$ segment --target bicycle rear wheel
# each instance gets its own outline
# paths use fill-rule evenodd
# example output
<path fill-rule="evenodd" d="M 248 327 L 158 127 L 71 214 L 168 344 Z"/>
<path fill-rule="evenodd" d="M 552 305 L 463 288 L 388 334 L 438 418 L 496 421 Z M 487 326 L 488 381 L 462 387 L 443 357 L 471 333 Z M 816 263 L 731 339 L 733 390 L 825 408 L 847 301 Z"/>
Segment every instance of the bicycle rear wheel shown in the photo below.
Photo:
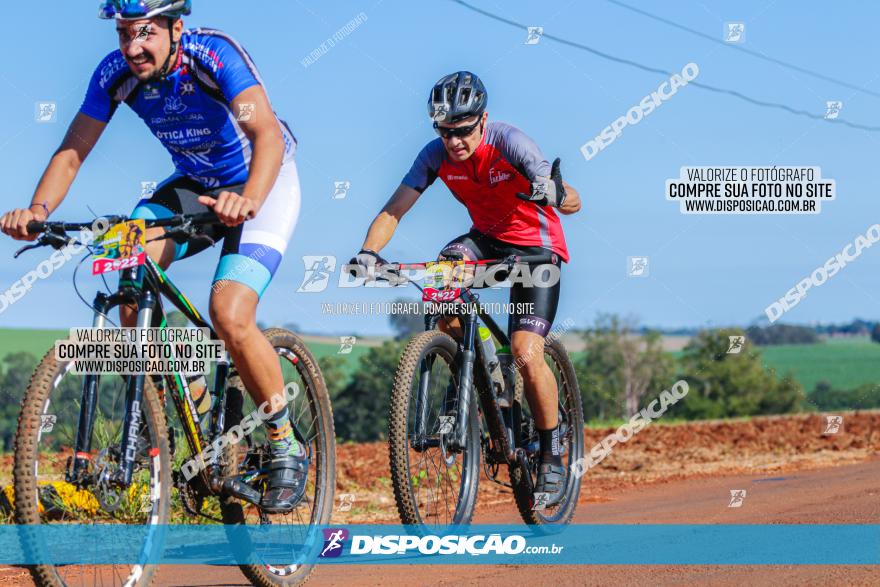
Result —
<path fill-rule="evenodd" d="M 98 379 L 98 402 L 96 407 L 89 465 L 79 480 L 66 481 L 69 459 L 73 454 L 79 419 L 84 376 L 71 373 L 72 363 L 56 361 L 54 349 L 47 353 L 37 367 L 24 395 L 15 442 L 14 475 L 15 521 L 22 525 L 106 523 L 144 524 L 144 549 L 149 542 L 150 526 L 167 523 L 170 506 L 171 473 L 168 434 L 161 402 L 152 383 L 146 377 L 133 483 L 127 489 L 117 490 L 103 482 L 102 471 L 113 470 L 119 463 L 126 392 L 126 379 L 117 375 L 107 374 Z M 46 564 L 28 567 L 37 586 L 53 586 L 111 584 L 137 586 L 148 585 L 157 569 L 157 565 L 52 566 Z M 27 549 L 37 552 L 48 552 L 37 527 L 34 532 L 24 532 Z M 153 543 L 148 555 L 154 558 L 161 543 Z"/>
<path fill-rule="evenodd" d="M 560 442 L 564 451 L 562 460 L 566 467 L 565 489 L 563 497 L 557 505 L 543 509 L 534 509 L 534 499 L 531 485 L 523 468 L 518 462 L 510 465 L 509 472 L 518 509 L 523 520 L 529 525 L 559 525 L 568 524 L 574 515 L 581 487 L 580 477 L 573 473 L 572 466 L 584 455 L 584 429 L 581 396 L 573 365 L 563 345 L 558 339 L 545 341 L 544 357 L 556 380 L 559 397 L 559 410 Z M 521 394 L 523 385 L 517 385 L 517 393 L 514 399 L 514 409 L 522 409 L 522 420 L 533 433 L 526 444 L 536 445 L 538 438 L 534 426 L 528 426 L 531 417 L 527 402 Z M 532 480 L 536 479 L 540 456 L 540 449 L 527 454 L 528 475 Z"/>
<path fill-rule="evenodd" d="M 423 526 L 437 530 L 449 525 L 468 524 L 474 515 L 480 471 L 481 449 L 479 435 L 479 411 L 472 393 L 465 450 L 453 450 L 448 447 L 441 417 L 452 414 L 460 391 L 456 389 L 455 364 L 457 344 L 449 335 L 433 330 L 419 334 L 410 341 L 402 354 L 394 381 L 389 418 L 389 446 L 393 489 L 401 521 L 405 525 Z M 418 432 L 416 422 L 419 417 L 425 418 L 422 432 Z M 424 392 L 420 400 L 420 385 Z"/>
<path fill-rule="evenodd" d="M 305 441 L 311 459 L 304 500 L 291 512 L 284 514 L 265 514 L 258 506 L 233 498 L 221 500 L 222 517 L 225 524 L 284 525 L 290 544 L 285 544 L 304 556 L 314 551 L 314 544 L 323 542 L 323 537 L 313 526 L 328 524 L 332 515 L 335 487 L 335 434 L 329 395 L 317 362 L 300 338 L 288 331 L 276 328 L 263 331 L 280 358 L 285 385 L 295 383 L 299 391 L 288 406 L 292 422 Z M 283 555 L 258 547 L 250 556 L 251 563 L 240 567 L 245 576 L 255 585 L 266 587 L 300 585 L 306 581 L 314 568 L 313 564 L 287 564 Z M 260 426 L 240 444 L 228 445 L 225 455 L 224 475 L 231 476 L 254 470 L 254 464 L 268 455 L 268 443 L 264 427 Z M 241 421 L 243 417 L 257 409 L 239 377 L 230 378 L 227 401 L 227 430 Z M 264 491 L 265 477 L 258 475 L 249 484 Z"/>

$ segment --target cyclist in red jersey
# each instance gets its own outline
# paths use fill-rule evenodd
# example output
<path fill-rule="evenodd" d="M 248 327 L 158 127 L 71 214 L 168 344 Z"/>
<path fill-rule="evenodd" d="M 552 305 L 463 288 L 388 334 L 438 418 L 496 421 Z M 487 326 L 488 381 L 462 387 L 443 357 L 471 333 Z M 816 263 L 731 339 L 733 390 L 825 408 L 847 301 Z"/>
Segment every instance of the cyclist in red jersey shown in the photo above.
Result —
<path fill-rule="evenodd" d="M 469 212 L 473 225 L 468 233 L 454 239 L 442 249 L 440 257 L 474 260 L 504 257 L 511 254 L 532 255 L 552 251 L 567 263 L 569 254 L 558 214 L 573 214 L 581 209 L 579 193 L 560 178 L 559 158 L 551 166 L 535 143 L 517 127 L 499 122 L 488 122 L 486 89 L 477 76 L 466 70 L 443 77 L 435 84 L 428 101 L 429 114 L 440 137 L 423 148 L 400 185 L 371 225 L 361 250 L 351 262 L 373 270 L 379 258 L 378 253 L 389 242 L 401 219 L 438 176 Z M 532 303 L 533 313 L 510 315 L 511 349 L 523 377 L 526 395 L 540 433 L 541 459 L 536 491 L 549 493 L 548 506 L 561 500 L 565 475 L 558 434 L 558 391 L 555 379 L 544 359 L 543 345 L 556 313 L 560 289 L 558 282 L 551 287 L 529 287 L 516 283 L 511 289 L 511 303 Z M 440 324 L 441 329 L 453 335 L 458 332 L 456 321 Z"/>

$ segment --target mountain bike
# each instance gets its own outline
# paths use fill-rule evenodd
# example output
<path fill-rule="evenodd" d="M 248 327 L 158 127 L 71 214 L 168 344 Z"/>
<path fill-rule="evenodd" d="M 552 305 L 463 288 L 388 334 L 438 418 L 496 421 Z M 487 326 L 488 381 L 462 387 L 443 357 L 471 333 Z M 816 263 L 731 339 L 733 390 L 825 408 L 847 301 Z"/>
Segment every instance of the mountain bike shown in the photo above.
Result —
<path fill-rule="evenodd" d="M 486 478 L 512 489 L 520 515 L 527 524 L 539 526 L 564 525 L 572 520 L 580 490 L 580 478 L 573 474 L 571 465 L 583 456 L 584 444 L 582 403 L 574 368 L 564 347 L 555 335 L 546 338 L 543 354 L 555 377 L 559 391 L 558 410 L 563 459 L 566 464 L 565 494 L 559 503 L 548 508 L 535 500 L 534 490 L 540 458 L 539 436 L 527 402 L 523 400 L 523 380 L 507 354 L 500 382 L 477 335 L 485 334 L 482 323 L 502 349 L 510 346 L 510 338 L 485 311 L 477 294 L 448 280 L 440 287 L 422 286 L 401 271 L 436 267 L 436 263 L 384 263 L 376 269 L 409 282 L 421 290 L 423 302 L 442 302 L 441 311 L 425 315 L 425 331 L 409 341 L 400 359 L 394 380 L 389 418 L 389 448 L 394 494 L 402 524 L 422 528 L 469 524 L 475 512 L 481 457 Z M 508 274 L 517 263 L 538 264 L 557 262 L 554 255 L 547 254 L 478 261 L 454 261 L 455 266 L 503 265 Z M 436 328 L 439 318 L 459 318 L 462 337 L 458 340 Z M 508 469 L 509 482 L 498 477 L 502 465 Z"/>
<path fill-rule="evenodd" d="M 29 568 L 37 585 L 112 584 L 147 586 L 155 574 L 161 541 L 153 533 L 173 516 L 176 524 L 205 520 L 226 524 L 225 528 L 285 523 L 292 545 L 304 545 L 317 539 L 309 528 L 330 522 L 335 488 L 335 433 L 327 389 L 315 358 L 295 334 L 276 328 L 263 331 L 279 357 L 286 387 L 295 382 L 297 392 L 288 406 L 296 436 L 306 446 L 310 467 L 305 498 L 291 513 L 270 515 L 259 508 L 270 454 L 263 425 L 257 427 L 241 441 L 218 444 L 219 439 L 255 410 L 231 359 L 224 353 L 213 369 L 210 410 L 199 412 L 185 374 L 79 375 L 73 372 L 73 361 L 60 361 L 51 349 L 38 365 L 25 392 L 15 440 L 14 469 L 15 521 L 23 525 L 79 523 L 144 524 L 143 564 L 90 567 L 40 564 Z M 117 290 L 97 293 L 91 305 L 94 329 L 115 326 L 108 313 L 117 306 L 135 305 L 138 329 L 169 327 L 163 297 L 196 327 L 209 329 L 213 341 L 218 335 L 155 261 L 145 254 L 144 264 L 122 270 Z M 254 585 L 298 585 L 307 579 L 314 564 L 279 564 L 276 554 L 254 551 L 243 562 L 242 571 Z M 205 228 L 219 222 L 213 212 L 145 221 L 145 228 L 165 227 L 163 235 L 150 240 L 171 239 L 181 244 L 206 239 L 213 243 Z M 83 244 L 67 233 L 89 229 L 93 223 L 31 222 L 28 232 L 41 234 L 38 240 L 17 252 L 48 246 L 60 250 L 71 244 Z M 202 454 L 202 470 L 188 477 L 181 466 Z M 42 548 L 32 534 L 25 533 L 27 548 Z M 117 216 L 106 219 L 113 227 L 129 219 Z M 222 447 L 209 457 L 203 451 L 211 446 Z"/>

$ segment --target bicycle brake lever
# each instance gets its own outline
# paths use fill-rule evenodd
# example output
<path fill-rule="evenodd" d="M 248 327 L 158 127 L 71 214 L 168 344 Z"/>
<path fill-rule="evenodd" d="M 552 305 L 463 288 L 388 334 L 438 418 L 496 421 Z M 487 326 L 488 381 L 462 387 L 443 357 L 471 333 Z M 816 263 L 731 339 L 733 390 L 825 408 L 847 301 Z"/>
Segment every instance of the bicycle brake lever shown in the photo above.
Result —
<path fill-rule="evenodd" d="M 38 242 L 34 244 L 27 245 L 21 248 L 13 255 L 16 260 L 20 255 L 29 250 L 40 248 L 47 245 L 47 243 Z"/>
<path fill-rule="evenodd" d="M 50 246 L 56 249 L 59 249 L 65 246 L 72 240 L 65 235 L 59 234 L 52 232 L 47 232 L 42 234 L 36 242 L 25 246 L 20 249 L 14 254 L 14 258 L 16 259 L 22 254 L 27 251 L 46 246 Z"/>

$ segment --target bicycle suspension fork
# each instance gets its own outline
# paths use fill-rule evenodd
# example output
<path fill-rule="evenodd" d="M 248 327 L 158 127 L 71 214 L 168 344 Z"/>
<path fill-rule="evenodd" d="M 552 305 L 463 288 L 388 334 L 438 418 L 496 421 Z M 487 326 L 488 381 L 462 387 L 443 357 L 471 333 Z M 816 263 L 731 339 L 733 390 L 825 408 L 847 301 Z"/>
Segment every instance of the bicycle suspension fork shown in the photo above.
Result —
<path fill-rule="evenodd" d="M 123 424 L 123 432 L 121 449 L 122 453 L 121 467 L 117 473 L 115 481 L 123 486 L 127 486 L 131 484 L 138 448 L 142 418 L 142 406 L 145 378 L 144 372 L 129 376 L 126 395 L 126 413 Z M 142 289 L 138 301 L 138 308 L 137 325 L 138 329 L 150 327 L 157 302 L 157 297 L 150 291 Z"/>
<path fill-rule="evenodd" d="M 68 472 L 67 482 L 78 483 L 81 471 L 86 470 L 91 456 L 91 446 L 98 392 L 99 374 L 86 374 L 83 380 L 82 397 L 71 471 Z M 102 292 L 98 292 L 93 304 L 94 314 L 92 328 L 104 328 L 106 324 L 106 315 L 111 306 L 108 296 Z"/>
<path fill-rule="evenodd" d="M 459 377 L 458 386 L 458 396 L 457 417 L 452 445 L 459 450 L 464 450 L 467 445 L 467 436 L 470 428 L 468 424 L 470 416 L 469 412 L 471 405 L 471 391 L 473 387 L 474 365 L 476 357 L 475 344 L 475 335 L 477 328 L 477 316 L 472 312 L 468 312 L 463 316 L 464 320 L 462 340 L 462 350 L 459 356 L 460 362 L 458 372 Z"/>

